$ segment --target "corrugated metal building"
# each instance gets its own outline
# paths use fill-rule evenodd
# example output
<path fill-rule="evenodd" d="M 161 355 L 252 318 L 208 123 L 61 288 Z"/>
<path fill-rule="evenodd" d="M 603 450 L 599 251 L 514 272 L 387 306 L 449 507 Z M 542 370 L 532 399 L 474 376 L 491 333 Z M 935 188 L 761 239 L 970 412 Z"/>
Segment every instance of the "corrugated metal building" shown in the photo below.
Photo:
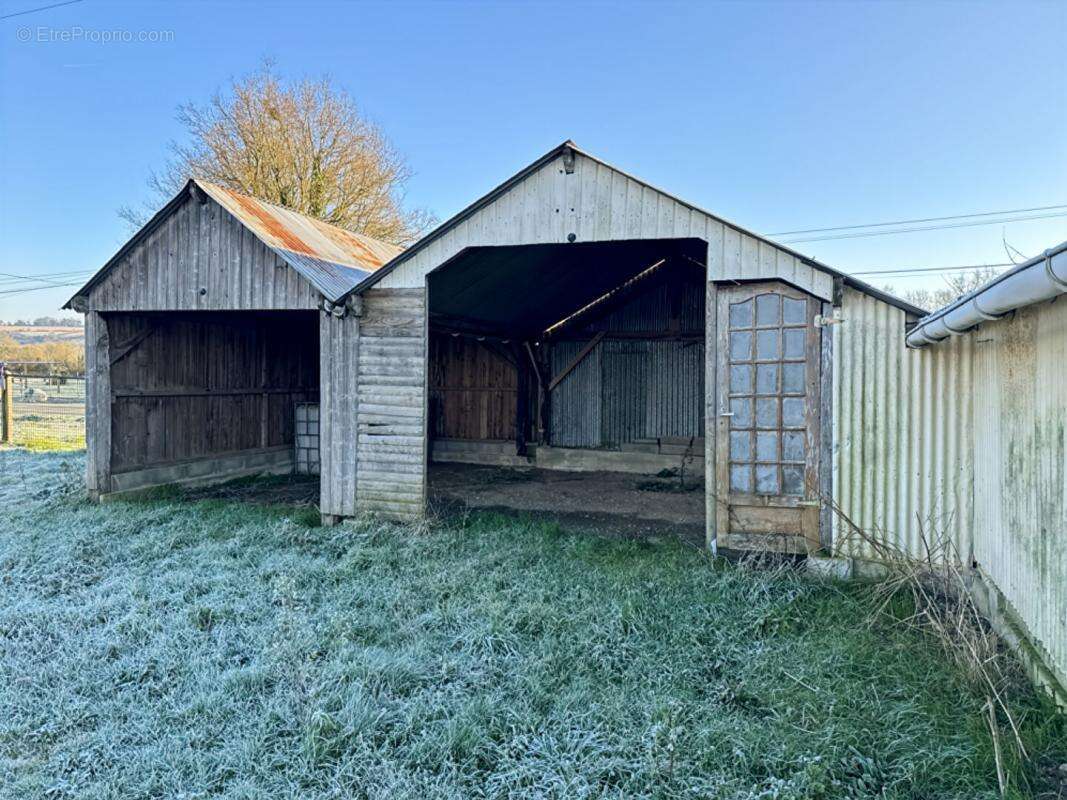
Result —
<path fill-rule="evenodd" d="M 977 563 L 1015 608 L 1062 677 L 1064 665 L 1063 430 L 1063 309 L 1020 312 L 1013 321 L 989 322 L 1003 313 L 1003 284 L 990 304 L 972 299 L 920 321 L 923 311 L 829 267 L 663 192 L 565 142 L 522 170 L 403 252 L 212 185 L 193 181 L 77 294 L 71 305 L 88 313 L 89 487 L 96 496 L 172 480 L 208 480 L 266 468 L 291 469 L 296 445 L 320 444 L 321 510 L 328 522 L 366 511 L 407 518 L 425 512 L 430 459 L 649 473 L 688 457 L 703 462 L 708 545 L 868 556 L 846 533 L 855 524 L 917 552 L 923 537 L 948 537 L 963 560 Z M 319 400 L 318 431 L 286 413 Z M 163 346 L 178 365 L 164 371 L 148 355 Z M 1042 286 L 1027 283 L 1016 295 L 1047 300 Z M 974 327 L 977 314 L 982 333 L 942 338 Z M 236 428 L 223 436 L 208 432 L 222 424 Z M 279 341 L 277 330 L 301 331 Z"/>

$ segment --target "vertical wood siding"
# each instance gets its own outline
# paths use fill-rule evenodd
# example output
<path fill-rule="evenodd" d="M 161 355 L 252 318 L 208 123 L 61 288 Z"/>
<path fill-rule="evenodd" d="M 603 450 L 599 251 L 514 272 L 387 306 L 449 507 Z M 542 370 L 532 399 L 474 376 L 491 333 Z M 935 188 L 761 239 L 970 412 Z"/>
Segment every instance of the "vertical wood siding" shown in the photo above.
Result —
<path fill-rule="evenodd" d="M 965 561 L 971 556 L 974 530 L 973 483 L 974 436 L 970 337 L 960 337 L 937 347 L 911 351 L 904 346 L 905 312 L 855 290 L 845 289 L 841 313 L 844 323 L 833 327 L 833 499 L 857 526 L 878 533 L 915 555 L 922 555 L 922 530 L 928 539 L 950 538 Z M 847 555 L 871 555 L 850 536 L 841 520 L 835 518 L 834 541 L 839 553 Z"/>
<path fill-rule="evenodd" d="M 425 289 L 389 290 L 373 289 L 364 293 L 359 332 L 356 425 L 358 456 L 356 467 L 356 501 L 360 510 L 396 517 L 414 517 L 424 513 L 426 488 L 426 320 Z"/>
<path fill-rule="evenodd" d="M 86 382 L 86 482 L 89 495 L 94 499 L 110 491 L 111 421 L 110 346 L 107 322 L 100 313 L 91 311 L 86 314 L 85 326 Z"/>
<path fill-rule="evenodd" d="M 314 309 L 321 297 L 308 281 L 282 261 L 250 231 L 212 199 L 202 204 L 188 198 L 175 212 L 138 245 L 93 288 L 89 295 L 89 309 L 97 311 Z"/>
<path fill-rule="evenodd" d="M 123 357 L 111 366 L 111 472 L 115 474 L 192 459 L 292 445 L 294 441 L 294 404 L 318 399 L 319 387 L 318 332 L 315 312 L 266 314 L 144 314 L 122 313 L 109 316 L 108 325 L 113 348 Z"/>
<path fill-rule="evenodd" d="M 981 568 L 1007 599 L 1062 682 L 1067 687 L 1067 432 L 1067 302 L 1061 301 L 1018 310 L 1013 318 L 989 323 L 964 338 L 975 340 L 975 558 Z"/>
<path fill-rule="evenodd" d="M 431 401 L 432 437 L 472 440 L 497 440 L 514 441 L 518 390 L 518 372 L 514 363 L 484 344 L 470 337 L 435 333 L 430 336 L 430 366 L 429 389 Z"/>
<path fill-rule="evenodd" d="M 504 245 L 566 242 L 572 232 L 578 242 L 668 238 L 701 238 L 708 242 L 708 280 L 733 279 L 780 278 L 824 300 L 832 299 L 833 276 L 802 262 L 794 255 L 743 232 L 725 222 L 693 208 L 584 155 L 576 154 L 573 174 L 566 174 L 562 156 L 546 164 L 402 263 L 376 285 L 380 288 L 423 287 L 426 274 L 466 247 L 478 245 Z"/>
<path fill-rule="evenodd" d="M 320 509 L 323 514 L 351 516 L 356 513 L 356 478 L 359 458 L 356 429 L 357 399 L 359 381 L 360 319 L 350 314 L 340 319 L 330 314 L 320 314 Z"/>

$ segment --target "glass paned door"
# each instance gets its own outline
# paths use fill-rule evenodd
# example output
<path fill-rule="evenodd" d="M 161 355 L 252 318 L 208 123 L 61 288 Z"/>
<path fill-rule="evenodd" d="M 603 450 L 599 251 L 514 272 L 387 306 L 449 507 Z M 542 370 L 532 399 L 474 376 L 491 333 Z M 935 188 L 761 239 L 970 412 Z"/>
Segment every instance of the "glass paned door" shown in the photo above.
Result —
<path fill-rule="evenodd" d="M 818 486 L 819 332 L 813 324 L 819 301 L 779 282 L 719 288 L 717 344 L 719 358 L 717 445 L 717 527 L 720 545 L 762 549 L 806 550 L 805 538 L 818 540 Z"/>

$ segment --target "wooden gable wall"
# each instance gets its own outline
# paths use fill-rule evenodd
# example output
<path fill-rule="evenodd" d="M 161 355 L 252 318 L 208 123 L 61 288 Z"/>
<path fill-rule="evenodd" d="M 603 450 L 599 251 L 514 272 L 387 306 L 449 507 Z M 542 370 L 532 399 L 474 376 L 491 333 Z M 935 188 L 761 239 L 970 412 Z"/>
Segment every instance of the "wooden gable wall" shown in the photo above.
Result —
<path fill-rule="evenodd" d="M 205 197 L 203 204 L 188 197 L 115 264 L 89 292 L 88 311 L 178 311 L 271 310 L 315 309 L 321 300 L 319 293 L 308 281 L 284 262 L 246 227 L 212 199 Z"/>

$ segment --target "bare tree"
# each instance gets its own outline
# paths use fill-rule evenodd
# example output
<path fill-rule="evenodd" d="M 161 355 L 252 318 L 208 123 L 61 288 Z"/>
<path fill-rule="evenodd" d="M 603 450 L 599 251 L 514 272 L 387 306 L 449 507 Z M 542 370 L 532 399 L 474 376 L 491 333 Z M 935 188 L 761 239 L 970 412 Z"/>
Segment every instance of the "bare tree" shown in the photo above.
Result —
<path fill-rule="evenodd" d="M 997 269 L 990 267 L 983 267 L 972 271 L 943 276 L 945 286 L 934 289 L 915 289 L 907 290 L 899 294 L 902 298 L 915 305 L 928 311 L 933 311 L 952 302 L 965 294 L 978 288 L 1000 273 Z M 887 292 L 896 293 L 892 286 L 887 286 Z"/>
<path fill-rule="evenodd" d="M 124 208 L 118 212 L 135 228 L 142 226 L 161 201 L 173 197 L 189 177 L 198 177 L 308 215 L 343 228 L 402 246 L 416 239 L 435 222 L 427 212 L 403 209 L 403 187 L 412 173 L 378 127 L 363 117 L 349 95 L 333 86 L 328 78 L 290 82 L 280 79 L 268 63 L 249 76 L 232 81 L 228 91 L 216 93 L 206 105 L 190 103 L 178 107 L 178 119 L 190 136 L 187 143 L 171 142 L 171 156 L 163 170 L 152 174 L 148 182 L 157 202 L 144 209 Z"/>

